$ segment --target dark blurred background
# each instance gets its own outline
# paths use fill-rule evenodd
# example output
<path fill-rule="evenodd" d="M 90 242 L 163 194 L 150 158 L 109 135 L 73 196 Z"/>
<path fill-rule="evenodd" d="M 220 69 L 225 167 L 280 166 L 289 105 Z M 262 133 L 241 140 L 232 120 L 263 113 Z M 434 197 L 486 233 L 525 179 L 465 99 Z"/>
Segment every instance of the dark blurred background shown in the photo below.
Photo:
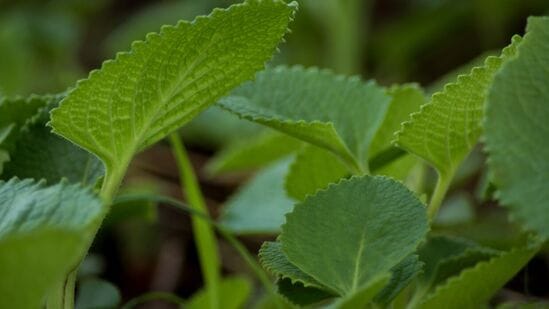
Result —
<path fill-rule="evenodd" d="M 440 89 L 444 83 L 508 44 L 513 34 L 523 34 L 528 15 L 543 15 L 549 13 L 549 0 L 299 0 L 300 9 L 291 27 L 292 31 L 271 64 L 298 64 L 328 68 L 343 74 L 357 74 L 366 79 L 374 78 L 384 85 L 407 82 L 418 82 L 430 93 Z M 0 95 L 7 96 L 62 92 L 120 51 L 128 50 L 132 41 L 143 39 L 146 33 L 158 31 L 162 24 L 173 24 L 181 19 L 192 20 L 195 16 L 209 13 L 213 7 L 226 7 L 237 1 L 209 0 L 162 1 L 144 0 L 66 0 L 34 1 L 0 0 Z M 165 206 L 142 204 L 118 207 L 108 219 L 81 271 L 82 278 L 94 276 L 103 278 L 119 288 L 123 301 L 154 289 L 172 292 L 187 298 L 201 287 L 202 281 L 191 232 L 189 218 L 186 214 Z M 204 164 L 220 149 L 234 142 L 255 136 L 258 128 L 212 107 L 182 130 L 213 216 L 218 214 L 223 203 L 252 173 L 244 173 L 219 177 L 208 177 L 203 171 Z M 457 209 L 457 215 L 448 211 L 442 228 L 464 235 L 479 231 L 473 236 L 477 241 L 501 248 L 511 242 L 516 232 L 513 226 L 493 228 L 492 222 L 505 222 L 505 216 L 493 201 L 479 197 L 478 188 L 483 185 L 483 154 L 478 150 L 467 161 L 447 202 Z M 167 194 L 181 198 L 176 169 L 168 146 L 161 143 L 139 155 L 132 165 L 124 190 L 145 190 Z M 512 297 L 519 292 L 544 298 L 549 295 L 547 258 L 541 255 L 509 284 L 501 297 Z M 245 264 L 229 245 L 220 239 L 224 273 L 250 273 Z M 248 236 L 241 238 L 254 254 L 263 240 L 274 236 Z M 475 217 L 475 227 L 470 227 L 471 216 Z"/>

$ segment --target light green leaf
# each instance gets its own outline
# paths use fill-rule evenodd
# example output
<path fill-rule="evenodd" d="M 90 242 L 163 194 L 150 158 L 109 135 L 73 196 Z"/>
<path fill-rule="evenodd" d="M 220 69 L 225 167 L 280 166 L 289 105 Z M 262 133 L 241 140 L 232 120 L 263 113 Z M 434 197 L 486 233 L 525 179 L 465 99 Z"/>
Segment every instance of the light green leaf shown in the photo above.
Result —
<path fill-rule="evenodd" d="M 223 278 L 220 283 L 220 297 L 219 302 L 223 308 L 230 309 L 234 309 L 243 308 L 250 295 L 252 288 L 252 286 L 249 280 L 243 277 L 234 277 Z M 207 290 L 200 290 L 185 304 L 184 308 L 195 309 L 210 308 L 209 299 Z"/>
<path fill-rule="evenodd" d="M 327 289 L 315 279 L 302 271 L 290 262 L 285 254 L 282 250 L 282 243 L 278 242 L 264 242 L 259 252 L 259 258 L 263 267 L 273 274 L 282 279 L 289 279 L 292 284 L 300 283 L 305 287 L 321 289 Z"/>
<path fill-rule="evenodd" d="M 482 305 L 488 302 L 491 297 L 509 280 L 532 258 L 539 249 L 539 244 L 532 244 L 503 253 L 489 260 L 481 262 L 472 267 L 465 269 L 457 276 L 452 277 L 447 280 L 445 284 L 440 285 L 419 304 L 418 308 L 457 308 L 474 308 Z"/>
<path fill-rule="evenodd" d="M 148 34 L 145 41 L 134 42 L 130 52 L 119 53 L 115 60 L 105 62 L 100 70 L 93 71 L 87 79 L 80 81 L 61 103 L 60 107 L 52 111 L 51 125 L 54 132 L 68 139 L 98 156 L 106 165 L 108 178 L 121 178 L 133 155 L 161 139 L 187 122 L 197 114 L 243 81 L 252 78 L 254 73 L 264 67 L 264 63 L 269 60 L 283 36 L 296 8 L 296 2 L 287 4 L 279 0 L 260 1 L 250 0 L 234 5 L 227 9 L 215 9 L 210 15 L 198 17 L 192 22 L 181 21 L 176 26 L 164 26 L 159 33 Z"/>
<path fill-rule="evenodd" d="M 447 84 L 442 91 L 433 94 L 430 102 L 422 106 L 419 112 L 412 114 L 409 121 L 403 123 L 401 130 L 397 133 L 396 144 L 407 151 L 420 157 L 436 168 L 442 177 L 451 178 L 459 164 L 475 146 L 482 131 L 481 123 L 487 90 L 491 83 L 495 74 L 500 68 L 503 63 L 513 56 L 520 41 L 520 37 L 516 36 L 512 38 L 512 44 L 503 50 L 500 57 L 489 56 L 482 67 L 474 67 L 468 75 L 460 75 L 454 83 Z"/>
<path fill-rule="evenodd" d="M 283 251 L 291 263 L 324 285 L 344 296 L 356 293 L 379 277 L 386 274 L 397 264 L 413 252 L 428 232 L 428 225 L 425 208 L 413 194 L 401 184 L 388 178 L 379 176 L 364 176 L 346 179 L 321 191 L 295 206 L 293 211 L 287 215 L 280 239 Z"/>
<path fill-rule="evenodd" d="M 288 195 L 294 199 L 302 201 L 308 195 L 314 194 L 318 190 L 326 187 L 328 184 L 336 182 L 340 179 L 350 174 L 346 165 L 335 155 L 321 148 L 311 145 L 306 145 L 298 154 L 290 166 L 289 171 L 286 176 L 284 186 Z"/>
<path fill-rule="evenodd" d="M 227 229 L 236 234 L 275 234 L 280 232 L 280 228 L 284 221 L 284 215 L 292 209 L 294 201 L 287 197 L 283 187 L 283 179 L 288 170 L 289 160 L 283 160 L 268 167 L 261 171 L 253 178 L 238 190 L 236 194 L 232 196 L 224 206 L 220 219 L 220 223 Z"/>
<path fill-rule="evenodd" d="M 527 33 L 518 49 L 518 56 L 513 60 L 508 62 L 497 75 L 489 92 L 485 123 L 486 137 L 486 147 L 489 154 L 489 165 L 492 178 L 499 190 L 497 197 L 503 205 L 509 208 L 513 217 L 527 229 L 534 231 L 549 239 L 549 227 L 547 223 L 549 219 L 549 192 L 546 187 L 549 180 L 549 164 L 547 160 L 549 156 L 549 126 L 547 122 L 549 115 L 549 47 L 547 43 L 549 36 L 549 17 L 533 17 L 528 19 Z"/>
<path fill-rule="evenodd" d="M 121 301 L 121 297 L 120 292 L 116 286 L 109 282 L 98 278 L 88 278 L 90 279 L 85 279 L 80 282 L 78 292 L 75 309 L 113 309 L 118 307 Z"/>
<path fill-rule="evenodd" d="M 8 182 L 0 181 L 0 274 L 0 308 L 37 308 L 42 305 L 50 288 L 65 277 L 78 263 L 87 249 L 87 244 L 93 235 L 90 226 L 103 215 L 104 211 L 101 201 L 88 190 L 76 185 L 70 185 L 64 182 L 48 187 L 34 181 L 13 179 Z"/>
<path fill-rule="evenodd" d="M 246 84 L 237 89 L 229 96 L 221 100 L 219 104 L 242 117 L 268 126 L 333 152 L 338 155 L 351 167 L 358 171 L 367 170 L 368 148 L 387 111 L 390 99 L 381 88 L 371 81 L 366 83 L 355 77 L 338 76 L 328 71 L 314 68 L 306 69 L 299 67 L 278 67 L 258 73 L 254 82 Z"/>
<path fill-rule="evenodd" d="M 213 159 L 208 162 L 206 169 L 210 174 L 214 175 L 222 173 L 254 170 L 263 167 L 292 153 L 299 149 L 302 143 L 298 140 L 289 136 L 274 132 L 265 132 L 252 138 L 244 139 L 231 144 L 220 152 L 215 155 Z"/>

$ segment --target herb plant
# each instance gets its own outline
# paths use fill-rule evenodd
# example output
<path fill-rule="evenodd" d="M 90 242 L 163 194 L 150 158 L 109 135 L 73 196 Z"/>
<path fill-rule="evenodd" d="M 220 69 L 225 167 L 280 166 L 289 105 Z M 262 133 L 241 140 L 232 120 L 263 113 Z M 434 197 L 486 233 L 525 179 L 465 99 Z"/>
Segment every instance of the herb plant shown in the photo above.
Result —
<path fill-rule="evenodd" d="M 384 87 L 374 81 L 335 74 L 328 70 L 285 65 L 264 67 L 289 29 L 298 4 L 276 0 L 248 0 L 189 22 L 181 21 L 132 44 L 130 51 L 121 53 L 62 94 L 0 99 L 0 183 L 0 308 L 72 308 L 78 268 L 111 208 L 128 200 L 153 200 L 183 209 L 192 215 L 192 225 L 205 287 L 189 300 L 158 293 L 128 302 L 126 308 L 153 298 L 163 298 L 191 308 L 241 308 L 250 294 L 250 283 L 241 277 L 222 277 L 216 231 L 234 246 L 262 283 L 273 306 L 282 308 L 305 306 L 347 308 L 470 308 L 488 305 L 492 297 L 540 251 L 549 235 L 549 196 L 544 187 L 549 179 L 549 126 L 545 121 L 549 116 L 549 18 L 530 17 L 525 37 L 514 36 L 508 46 L 428 98 L 417 83 Z M 465 238 L 437 234 L 433 225 L 460 166 L 481 140 L 488 157 L 489 182 L 496 190 L 495 197 L 523 228 L 524 236 L 511 248 L 490 248 Z M 218 221 L 211 218 L 178 129 L 213 104 L 246 120 L 270 128 L 247 143 L 237 143 L 218 154 L 206 168 L 211 175 L 259 168 L 263 169 L 228 201 Z M 167 137 L 177 164 L 187 204 L 161 195 L 132 196 L 118 191 L 134 156 Z M 279 236 L 262 244 L 257 261 L 234 236 L 246 234 L 269 234 Z M 424 173 L 429 166 L 437 172 L 437 182 L 432 192 L 410 174 Z"/>

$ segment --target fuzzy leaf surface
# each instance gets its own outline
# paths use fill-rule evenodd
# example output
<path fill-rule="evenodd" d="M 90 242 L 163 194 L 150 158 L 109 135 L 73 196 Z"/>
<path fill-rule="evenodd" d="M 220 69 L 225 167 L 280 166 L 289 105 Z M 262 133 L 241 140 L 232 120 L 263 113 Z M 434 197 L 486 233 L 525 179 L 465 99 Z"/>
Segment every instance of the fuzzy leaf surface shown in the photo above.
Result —
<path fill-rule="evenodd" d="M 51 125 L 55 132 L 95 154 L 105 163 L 108 173 L 121 174 L 135 153 L 158 141 L 185 123 L 240 83 L 253 77 L 254 73 L 264 67 L 264 63 L 269 60 L 286 31 L 296 7 L 296 3 L 288 4 L 278 0 L 249 0 L 225 9 L 215 9 L 210 15 L 198 17 L 192 22 L 181 21 L 176 26 L 164 26 L 159 33 L 148 34 L 145 41 L 134 42 L 130 52 L 119 53 L 115 60 L 105 62 L 101 69 L 92 72 L 88 78 L 79 82 L 61 103 L 60 107 L 52 112 Z"/>
<path fill-rule="evenodd" d="M 546 187 L 549 180 L 549 143 L 549 126 L 547 122 L 549 114 L 549 17 L 530 17 L 528 21 L 527 32 L 519 48 L 517 57 L 505 65 L 497 76 L 489 92 L 485 123 L 486 145 L 489 155 L 489 165 L 492 178 L 498 188 L 498 198 L 503 205 L 508 207 L 513 217 L 527 229 L 549 238 L 549 192 Z"/>
<path fill-rule="evenodd" d="M 469 74 L 458 76 L 456 82 L 447 84 L 442 91 L 433 94 L 430 102 L 422 106 L 419 112 L 412 114 L 409 120 L 403 124 L 401 130 L 397 133 L 396 144 L 407 151 L 420 157 L 437 169 L 440 174 L 446 177 L 450 177 L 461 162 L 469 153 L 476 144 L 482 131 L 481 123 L 483 116 L 487 90 L 491 84 L 496 73 L 505 61 L 513 57 L 520 42 L 520 37 L 514 36 L 511 45 L 504 49 L 499 57 L 490 56 L 485 61 L 483 66 L 473 68 Z"/>
<path fill-rule="evenodd" d="M 37 308 L 41 306 L 45 296 L 53 284 L 61 280 L 76 266 L 82 255 L 87 249 L 86 244 L 93 233 L 88 227 L 102 216 L 104 209 L 100 200 L 88 190 L 78 185 L 70 185 L 64 182 L 49 187 L 31 180 L 13 179 L 7 182 L 0 181 L 0 271 L 1 275 L 0 280 L 0 308 Z"/>
<path fill-rule="evenodd" d="M 364 176 L 345 179 L 318 192 L 295 206 L 293 211 L 286 216 L 286 222 L 283 226 L 280 240 L 284 252 L 290 262 L 301 270 L 344 297 L 358 292 L 378 277 L 389 273 L 391 268 L 413 252 L 426 235 L 428 226 L 425 207 L 414 195 L 400 183 L 388 178 L 379 176 Z"/>
<path fill-rule="evenodd" d="M 282 160 L 260 171 L 234 194 L 224 206 L 220 219 L 220 223 L 227 229 L 236 234 L 275 234 L 280 232 L 281 225 L 284 223 L 284 215 L 292 209 L 294 201 L 287 196 L 283 186 L 283 179 L 288 170 L 289 160 Z"/>
<path fill-rule="evenodd" d="M 366 160 L 369 146 L 384 118 L 391 98 L 385 94 L 384 90 L 373 82 L 363 82 L 359 78 L 338 76 L 328 71 L 314 68 L 307 69 L 300 67 L 278 67 L 260 72 L 254 81 L 237 88 L 232 94 L 220 101 L 221 106 L 246 119 L 266 125 L 313 144 L 327 149 L 337 154 L 352 167 L 358 169 L 367 169 Z"/>

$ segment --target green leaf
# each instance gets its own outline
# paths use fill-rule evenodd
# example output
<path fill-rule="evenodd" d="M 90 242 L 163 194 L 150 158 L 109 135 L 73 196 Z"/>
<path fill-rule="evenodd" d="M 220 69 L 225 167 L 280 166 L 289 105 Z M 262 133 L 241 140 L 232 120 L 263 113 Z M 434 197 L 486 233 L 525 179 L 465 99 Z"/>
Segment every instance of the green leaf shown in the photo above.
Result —
<path fill-rule="evenodd" d="M 41 96 L 33 95 L 26 98 L 21 97 L 11 98 L 0 98 L 0 174 L 2 174 L 3 168 L 3 163 L 8 162 L 10 158 L 10 153 L 14 151 L 16 142 L 19 136 L 22 127 L 24 127 L 26 123 L 32 120 L 39 112 L 53 101 L 60 99 L 56 96 Z"/>
<path fill-rule="evenodd" d="M 50 98 L 46 96 L 42 98 L 48 103 L 35 115 L 26 121 L 15 142 L 15 148 L 11 153 L 11 161 L 6 164 L 4 173 L 2 178 L 7 179 L 14 177 L 24 178 L 45 179 L 50 183 L 55 183 L 66 177 L 71 182 L 80 182 L 84 184 L 94 184 L 104 173 L 103 167 L 96 157 L 84 150 L 50 132 L 46 124 L 49 118 L 49 111 L 59 104 L 60 96 Z"/>
<path fill-rule="evenodd" d="M 278 242 L 264 242 L 259 252 L 259 258 L 263 267 L 273 274 L 282 279 L 289 279 L 291 284 L 301 283 L 304 287 L 308 287 L 320 289 L 327 289 L 315 279 L 302 271 L 290 262 L 285 254 L 282 250 L 282 243 Z"/>
<path fill-rule="evenodd" d="M 252 290 L 252 286 L 249 280 L 243 277 L 233 277 L 223 278 L 220 283 L 220 296 L 219 303 L 222 304 L 223 308 L 234 309 L 243 308 Z M 208 293 L 206 290 L 200 290 L 185 304 L 184 308 L 195 309 L 210 308 Z"/>
<path fill-rule="evenodd" d="M 403 123 L 401 130 L 397 133 L 396 144 L 407 151 L 420 157 L 436 168 L 442 177 L 451 178 L 459 164 L 468 154 L 476 144 L 482 131 L 481 124 L 487 89 L 492 82 L 494 76 L 504 62 L 513 56 L 520 41 L 520 37 L 516 36 L 512 38 L 512 44 L 503 50 L 500 57 L 491 56 L 486 59 L 483 66 L 473 68 L 469 74 L 458 76 L 456 82 L 447 84 L 442 91 L 433 94 L 430 102 L 422 106 L 419 112 L 412 114 L 409 121 Z"/>
<path fill-rule="evenodd" d="M 120 292 L 116 286 L 109 282 L 98 278 L 88 278 L 90 279 L 85 279 L 80 282 L 78 292 L 76 303 L 76 309 L 113 309 L 118 307 L 121 301 L 121 297 Z"/>
<path fill-rule="evenodd" d="M 275 234 L 280 232 L 280 228 L 284 221 L 284 215 L 292 209 L 294 201 L 287 197 L 283 187 L 283 179 L 288 170 L 289 160 L 286 159 L 269 166 L 258 173 L 232 196 L 224 206 L 220 219 L 220 223 L 225 228 L 236 234 Z"/>
<path fill-rule="evenodd" d="M 291 197 L 301 201 L 308 195 L 314 194 L 318 190 L 326 187 L 328 184 L 336 182 L 340 179 L 350 174 L 346 165 L 331 153 L 321 148 L 311 145 L 307 145 L 299 152 L 290 166 L 288 174 L 286 176 L 284 185 L 287 194 Z"/>
<path fill-rule="evenodd" d="M 13 179 L 8 182 L 0 181 L 0 274 L 0 308 L 37 308 L 41 306 L 49 289 L 63 279 L 78 263 L 87 249 L 87 244 L 93 236 L 93 230 L 89 227 L 102 217 L 105 210 L 100 200 L 88 190 L 78 185 L 70 185 L 64 182 L 48 187 L 34 181 Z"/>
<path fill-rule="evenodd" d="M 286 216 L 286 222 L 283 226 L 280 240 L 284 252 L 290 262 L 322 284 L 341 295 L 346 296 L 356 293 L 380 276 L 388 274 L 391 268 L 413 252 L 428 232 L 428 225 L 425 208 L 412 192 L 396 181 L 380 176 L 363 176 L 343 180 L 308 198 L 303 202 L 295 206 L 293 211 Z"/>
<path fill-rule="evenodd" d="M 388 305 L 423 269 L 423 263 L 419 259 L 418 255 L 412 254 L 391 269 L 391 277 L 389 282 L 375 297 L 375 302 L 384 305 Z"/>
<path fill-rule="evenodd" d="M 229 145 L 220 152 L 215 155 L 213 159 L 209 161 L 206 167 L 207 172 L 213 175 L 230 172 L 248 171 L 263 167 L 296 151 L 303 144 L 298 140 L 289 136 L 274 132 L 266 132 L 254 137 L 238 141 Z"/>
<path fill-rule="evenodd" d="M 518 49 L 517 57 L 507 63 L 497 75 L 489 92 L 485 123 L 486 137 L 486 147 L 489 154 L 489 165 L 492 178 L 499 190 L 497 197 L 504 206 L 508 207 L 513 217 L 527 229 L 535 231 L 545 238 L 549 238 L 549 227 L 547 223 L 549 219 L 549 194 L 546 185 L 549 180 L 549 146 L 547 139 L 549 128 L 547 121 L 549 114 L 549 70 L 549 48 L 546 43 L 549 37 L 549 17 L 533 17 L 528 19 L 527 33 Z"/>
<path fill-rule="evenodd" d="M 340 299 L 335 303 L 335 307 L 339 309 L 347 309 L 364 308 L 370 302 L 374 299 L 374 298 L 383 288 L 389 282 L 390 278 L 390 274 L 385 274 L 374 278 L 365 285 L 355 292 Z"/>
<path fill-rule="evenodd" d="M 481 262 L 472 267 L 465 269 L 458 275 L 447 280 L 445 284 L 440 285 L 419 304 L 418 308 L 474 308 L 486 304 L 493 295 L 525 265 L 535 254 L 539 249 L 539 244 L 532 243 L 532 244 L 503 253 L 489 260 Z"/>
<path fill-rule="evenodd" d="M 323 290 L 316 288 L 310 287 L 306 287 L 300 282 L 292 282 L 292 280 L 287 278 L 277 280 L 277 291 L 290 302 L 299 306 L 305 306 L 317 303 L 334 297 L 334 295 Z"/>
<path fill-rule="evenodd" d="M 60 107 L 52 111 L 51 125 L 54 132 L 70 140 L 85 149 L 95 154 L 106 164 L 107 180 L 121 178 L 133 155 L 161 139 L 185 123 L 240 83 L 253 77 L 254 73 L 263 68 L 265 62 L 269 60 L 283 36 L 296 8 L 296 2 L 288 4 L 278 0 L 263 1 L 249 0 L 241 4 L 236 4 L 227 9 L 215 9 L 210 15 L 198 17 L 192 22 L 181 21 L 176 26 L 164 26 L 159 33 L 148 34 L 145 41 L 134 42 L 130 52 L 119 53 L 115 60 L 105 62 L 100 70 L 93 71 L 87 79 L 80 81 L 61 103 Z"/>
<path fill-rule="evenodd" d="M 279 67 L 258 73 L 254 82 L 245 84 L 234 91 L 231 95 L 221 100 L 220 105 L 246 119 L 263 124 L 333 152 L 341 157 L 349 166 L 358 171 L 367 170 L 368 148 L 387 111 L 390 99 L 379 86 L 372 81 L 366 83 L 355 77 L 345 77 L 336 75 L 326 70 L 320 70 L 315 68 L 305 69 L 301 67 Z"/>
<path fill-rule="evenodd" d="M 424 297 L 440 285 L 445 283 L 448 278 L 459 275 L 461 271 L 467 268 L 472 267 L 479 262 L 488 260 L 493 257 L 499 255 L 498 251 L 480 246 L 473 242 L 465 239 L 455 237 L 443 236 L 432 236 L 418 251 L 420 258 L 425 264 L 425 271 L 418 279 L 417 287 L 414 297 L 416 301 Z"/>

